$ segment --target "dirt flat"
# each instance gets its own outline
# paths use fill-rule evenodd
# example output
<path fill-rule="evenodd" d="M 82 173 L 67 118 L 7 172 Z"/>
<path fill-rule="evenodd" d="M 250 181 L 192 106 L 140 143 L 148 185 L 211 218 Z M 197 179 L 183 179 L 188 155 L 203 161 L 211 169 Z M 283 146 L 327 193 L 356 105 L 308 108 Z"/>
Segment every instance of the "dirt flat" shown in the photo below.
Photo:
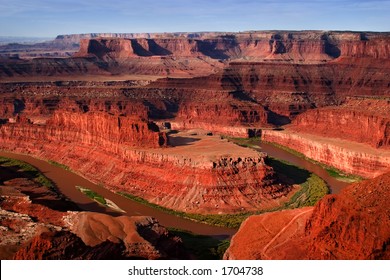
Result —
<path fill-rule="evenodd" d="M 263 154 L 252 149 L 239 146 L 225 139 L 221 139 L 221 137 L 217 135 L 213 135 L 209 136 L 205 131 L 198 130 L 179 131 L 178 133 L 169 135 L 169 142 L 172 147 L 161 149 L 153 149 L 148 151 L 155 151 L 163 155 L 173 155 L 192 159 L 198 162 L 209 162 L 217 160 L 222 157 L 231 158 L 235 158 L 239 157 L 244 158 L 257 158 L 263 156 Z M 141 150 L 138 147 L 137 150 Z"/>

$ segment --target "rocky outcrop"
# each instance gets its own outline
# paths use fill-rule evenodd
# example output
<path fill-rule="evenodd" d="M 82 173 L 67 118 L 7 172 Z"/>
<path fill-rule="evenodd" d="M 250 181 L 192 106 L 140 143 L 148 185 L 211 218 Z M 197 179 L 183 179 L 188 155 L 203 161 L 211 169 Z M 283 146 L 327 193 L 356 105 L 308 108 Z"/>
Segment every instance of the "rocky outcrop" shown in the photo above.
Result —
<path fill-rule="evenodd" d="M 118 244 L 108 241 L 106 241 L 96 246 L 92 247 L 85 245 L 81 239 L 74 234 L 68 231 L 57 231 L 53 232 L 50 231 L 44 232 L 36 236 L 16 252 L 14 256 L 14 260 L 114 260 L 129 259 L 124 256 L 124 248 L 123 244 Z M 141 257 L 136 257 L 133 259 L 145 259 Z"/>
<path fill-rule="evenodd" d="M 65 218 L 70 227 L 70 231 L 54 231 L 44 232 L 36 236 L 18 250 L 13 259 L 22 260 L 73 260 L 77 259 L 92 260 L 148 259 L 159 259 L 186 258 L 180 239 L 171 235 L 166 229 L 159 225 L 157 221 L 149 217 L 131 217 L 123 216 L 115 218 L 107 215 L 87 212 L 72 213 Z"/>
<path fill-rule="evenodd" d="M 368 144 L 376 148 L 385 147 L 390 147 L 390 99 L 384 99 L 354 98 L 350 98 L 347 102 L 340 106 L 327 107 L 308 111 L 298 116 L 293 122 L 295 130 L 312 133 L 318 135 L 349 140 Z"/>
<path fill-rule="evenodd" d="M 232 239 L 231 244 L 224 256 L 225 259 L 390 259 L 390 250 L 388 245 L 390 241 L 390 227 L 389 210 L 387 206 L 389 197 L 390 172 L 374 179 L 351 185 L 344 189 L 340 194 L 326 196 L 314 207 L 290 210 L 249 217 L 241 226 L 238 232 Z"/>
<path fill-rule="evenodd" d="M 108 241 L 118 244 L 123 244 L 124 248 L 122 254 L 127 258 L 161 259 L 185 257 L 180 239 L 172 235 L 153 218 L 149 217 L 130 217 L 126 216 L 112 217 L 105 214 L 101 214 L 88 212 L 80 212 L 82 213 L 70 214 L 66 219 L 71 231 L 81 238 L 85 244 L 94 248 Z"/>
<path fill-rule="evenodd" d="M 22 139 L 29 138 L 33 141 L 40 141 L 44 143 L 48 141 L 58 141 L 64 143 L 77 143 L 85 145 L 93 145 L 105 147 L 108 150 L 116 151 L 118 145 L 124 144 L 130 146 L 159 147 L 167 145 L 167 138 L 165 134 L 160 132 L 157 126 L 151 122 L 149 123 L 133 117 L 115 116 L 104 113 L 88 113 L 82 114 L 63 112 L 56 112 L 51 118 L 47 120 L 45 125 L 35 125 L 27 118 L 19 118 L 17 124 L 6 124 L 1 127 L 1 137 L 4 139 L 11 137 L 15 139 Z"/>
<path fill-rule="evenodd" d="M 181 240 L 171 234 L 154 219 L 150 217 L 130 217 L 126 216 L 112 217 L 108 215 L 89 212 L 77 212 L 78 208 L 73 203 L 46 186 L 34 181 L 34 171 L 24 171 L 14 167 L 12 161 L 3 158 L 0 165 L 0 259 L 27 259 L 31 260 L 42 259 L 173 259 L 188 257 L 183 249 Z"/>
<path fill-rule="evenodd" d="M 390 168 L 390 151 L 387 149 L 376 149 L 369 146 L 370 145 L 333 138 L 328 138 L 312 134 L 302 133 L 291 129 L 287 129 L 283 131 L 267 130 L 262 130 L 262 139 L 265 141 L 279 144 L 299 152 L 309 158 L 336 168 L 350 174 L 354 174 L 368 178 L 372 178 L 387 172 Z"/>
<path fill-rule="evenodd" d="M 220 213 L 247 210 L 263 209 L 278 205 L 282 201 L 287 200 L 286 195 L 292 191 L 291 186 L 276 184 L 271 168 L 264 163 L 265 155 L 240 147 L 221 139 L 217 136 L 175 135 L 169 137 L 174 140 L 175 146 L 163 148 L 167 143 L 166 134 L 157 131 L 157 126 L 127 117 L 115 116 L 104 113 L 79 113 L 57 112 L 43 124 L 32 124 L 27 118 L 19 117 L 18 122 L 5 124 L 0 127 L 1 147 L 5 149 L 25 153 L 60 162 L 75 170 L 94 182 L 103 183 L 109 188 L 115 191 L 124 191 L 144 198 L 156 204 L 173 209 L 202 213 Z"/>
<path fill-rule="evenodd" d="M 390 192 L 390 172 L 374 179 L 361 182 L 350 186 L 338 195 L 331 195 L 324 198 L 318 203 L 306 225 L 306 234 L 310 239 L 308 246 L 308 257 L 322 259 L 390 259 L 390 250 L 389 246 L 390 238 L 390 211 L 387 206 Z"/>

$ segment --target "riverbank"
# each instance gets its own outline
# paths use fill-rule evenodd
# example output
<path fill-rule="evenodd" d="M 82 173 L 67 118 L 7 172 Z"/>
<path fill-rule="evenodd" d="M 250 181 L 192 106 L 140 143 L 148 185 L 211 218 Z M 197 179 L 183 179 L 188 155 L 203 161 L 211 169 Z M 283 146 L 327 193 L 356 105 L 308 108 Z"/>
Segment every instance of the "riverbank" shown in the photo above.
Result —
<path fill-rule="evenodd" d="M 57 177 L 62 179 L 66 176 L 70 176 L 71 180 L 75 185 L 63 186 L 64 193 L 82 207 L 88 206 L 87 211 L 102 212 L 102 206 L 96 203 L 90 201 L 84 202 L 86 197 L 80 197 L 80 191 L 73 192 L 75 186 L 80 185 L 91 190 L 103 197 L 112 200 L 119 208 L 125 210 L 127 215 L 148 215 L 153 216 L 160 220 L 162 225 L 187 230 L 199 234 L 214 234 L 230 235 L 240 226 L 241 222 L 251 215 L 264 213 L 305 206 L 312 205 L 320 198 L 328 192 L 325 183 L 317 176 L 295 166 L 273 159 L 268 161 L 281 174 L 286 173 L 284 179 L 288 178 L 286 183 L 300 185 L 293 196 L 292 195 L 288 201 L 276 207 L 270 208 L 260 211 L 249 211 L 233 214 L 214 214 L 204 215 L 172 210 L 149 202 L 141 198 L 122 192 L 115 194 L 106 189 L 101 185 L 96 185 L 73 173 L 65 166 L 57 163 L 41 161 L 25 155 L 16 155 L 8 152 L 9 157 L 13 155 L 23 159 L 32 161 L 40 166 L 65 175 Z M 103 212 L 115 215 L 119 214 L 111 209 L 107 209 Z M 308 190 L 313 190 L 313 182 L 320 187 L 312 193 Z M 168 217 L 175 217 L 172 222 Z M 124 207 L 129 202 L 131 206 Z M 133 210 L 138 208 L 138 212 Z"/>
<path fill-rule="evenodd" d="M 373 178 L 387 172 L 390 168 L 390 149 L 386 148 L 374 148 L 367 144 L 350 141 L 343 139 L 324 137 L 307 133 L 298 132 L 290 128 L 283 130 L 264 130 L 262 134 L 262 140 L 280 145 L 296 151 L 313 160 L 341 170 L 345 173 L 358 175 L 365 178 Z"/>
<path fill-rule="evenodd" d="M 224 238 L 233 235 L 236 231 L 235 229 L 213 226 L 170 215 L 147 206 L 132 201 L 122 196 L 91 182 L 80 176 L 61 167 L 49 163 L 49 162 L 26 155 L 10 153 L 11 152 L 0 151 L 0 156 L 11 158 L 24 161 L 34 166 L 47 177 L 55 183 L 59 191 L 70 200 L 77 204 L 82 210 L 87 211 L 103 213 L 118 217 L 118 212 L 105 207 L 87 197 L 75 188 L 75 186 L 83 186 L 114 202 L 121 209 L 125 211 L 124 215 L 131 216 L 151 216 L 156 218 L 162 226 L 173 228 L 179 228 L 191 232 L 195 234 L 204 235 L 216 236 L 220 238 Z"/>
<path fill-rule="evenodd" d="M 271 145 L 277 148 L 288 152 L 291 154 L 313 163 L 320 166 L 326 170 L 329 176 L 333 177 L 338 180 L 348 183 L 358 182 L 364 179 L 362 177 L 354 174 L 349 174 L 345 172 L 330 165 L 324 164 L 306 156 L 302 153 L 290 148 L 286 146 L 281 145 L 277 143 L 263 140 L 259 137 L 247 138 L 239 138 L 227 137 L 228 140 L 233 142 L 240 146 L 254 149 L 255 150 L 262 150 L 262 146 L 267 145 Z"/>

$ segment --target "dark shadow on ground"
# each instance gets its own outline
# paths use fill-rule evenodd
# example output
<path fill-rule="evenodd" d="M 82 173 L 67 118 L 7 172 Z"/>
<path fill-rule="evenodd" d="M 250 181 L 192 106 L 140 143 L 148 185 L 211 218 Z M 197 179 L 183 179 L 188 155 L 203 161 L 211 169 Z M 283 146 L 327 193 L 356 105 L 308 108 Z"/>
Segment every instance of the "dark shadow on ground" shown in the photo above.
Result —
<path fill-rule="evenodd" d="M 277 175 L 279 180 L 284 183 L 291 184 L 301 184 L 307 181 L 307 180 L 310 176 L 310 172 L 293 165 L 287 163 L 276 159 L 271 157 L 267 157 L 265 160 L 265 163 L 273 168 Z"/>
<path fill-rule="evenodd" d="M 167 136 L 169 137 L 169 141 L 170 145 L 175 147 L 176 146 L 184 146 L 189 145 L 192 143 L 196 142 L 200 140 L 199 138 L 185 137 L 179 136 L 171 137 Z"/>

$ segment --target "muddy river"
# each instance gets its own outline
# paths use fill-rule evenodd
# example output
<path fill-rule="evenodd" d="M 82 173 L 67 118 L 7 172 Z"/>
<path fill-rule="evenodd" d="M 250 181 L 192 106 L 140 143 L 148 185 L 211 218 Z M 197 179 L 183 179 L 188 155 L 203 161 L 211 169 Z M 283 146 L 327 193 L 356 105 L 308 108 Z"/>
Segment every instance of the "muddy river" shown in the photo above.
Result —
<path fill-rule="evenodd" d="M 84 178 L 76 174 L 57 166 L 52 165 L 45 161 L 27 155 L 23 155 L 0 151 L 0 156 L 21 160 L 26 162 L 38 168 L 41 172 L 55 183 L 60 191 L 67 197 L 78 205 L 82 210 L 106 213 L 112 215 L 120 215 L 119 213 L 104 207 L 93 201 L 85 195 L 75 188 L 75 186 L 80 186 L 91 189 L 106 198 L 112 201 L 120 208 L 126 212 L 126 215 L 132 216 L 137 215 L 148 216 L 152 216 L 158 219 L 161 224 L 167 227 L 179 228 L 190 231 L 197 234 L 210 235 L 218 237 L 230 236 L 236 232 L 236 230 L 208 225 L 171 215 L 138 203 L 125 198 L 91 182 Z M 315 173 L 326 181 L 330 187 L 333 193 L 337 193 L 348 184 L 341 182 L 328 175 L 325 169 L 302 158 L 296 156 L 283 150 L 268 144 L 261 144 L 261 151 L 267 152 L 270 156 L 288 161 L 296 165 Z"/>
<path fill-rule="evenodd" d="M 287 161 L 293 164 L 309 171 L 317 175 L 321 178 L 326 182 L 330 189 L 331 193 L 337 194 L 345 187 L 351 183 L 341 181 L 329 175 L 327 171 L 321 166 L 302 158 L 290 153 L 289 152 L 274 146 L 270 144 L 262 143 L 258 145 L 262 148 L 257 150 L 261 151 L 266 152 L 269 156 Z"/>

